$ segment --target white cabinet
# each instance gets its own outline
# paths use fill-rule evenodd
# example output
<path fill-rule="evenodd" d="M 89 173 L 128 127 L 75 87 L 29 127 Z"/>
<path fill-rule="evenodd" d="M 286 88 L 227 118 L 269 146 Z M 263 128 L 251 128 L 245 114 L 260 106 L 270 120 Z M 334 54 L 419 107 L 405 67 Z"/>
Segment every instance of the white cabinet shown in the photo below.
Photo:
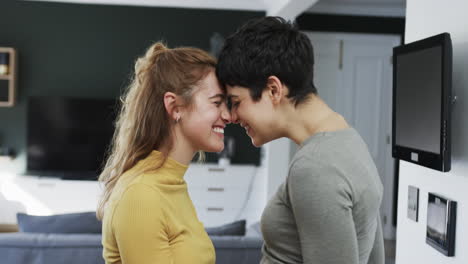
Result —
<path fill-rule="evenodd" d="M 190 166 L 185 176 L 188 187 L 188 191 L 196 209 L 199 219 L 207 226 L 215 226 L 241 219 L 247 219 L 248 222 L 259 221 L 259 216 L 258 211 L 262 211 L 264 206 L 263 201 L 264 192 L 257 190 L 262 187 L 258 182 L 264 175 L 259 172 L 258 167 L 248 165 L 244 166 L 236 165 L 232 165 L 224 167 L 220 167 L 213 165 L 201 165 L 195 164 Z"/>

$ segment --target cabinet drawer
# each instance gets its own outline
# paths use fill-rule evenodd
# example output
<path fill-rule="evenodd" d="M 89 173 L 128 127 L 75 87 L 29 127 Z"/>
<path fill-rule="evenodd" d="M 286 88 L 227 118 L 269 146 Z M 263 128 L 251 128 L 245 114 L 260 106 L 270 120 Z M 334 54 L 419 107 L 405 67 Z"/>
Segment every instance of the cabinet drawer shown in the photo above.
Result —
<path fill-rule="evenodd" d="M 189 188 L 189 193 L 192 200 L 195 206 L 203 206 L 222 207 L 241 208 L 244 203 L 247 196 L 247 188 L 236 188 L 230 187 L 226 188 L 222 187 L 207 187 L 205 188 Z"/>
<path fill-rule="evenodd" d="M 231 186 L 244 187 L 248 186 L 253 177 L 255 177 L 257 170 L 255 166 L 229 166 L 225 168 L 215 167 L 204 167 L 192 168 L 190 167 L 185 176 L 185 179 L 189 187 L 191 186 L 198 187 L 211 186 L 224 187 Z"/>
<path fill-rule="evenodd" d="M 196 207 L 197 214 L 200 221 L 206 226 L 218 226 L 235 221 L 235 218 L 239 212 L 240 209 L 229 208 L 219 207 Z"/>

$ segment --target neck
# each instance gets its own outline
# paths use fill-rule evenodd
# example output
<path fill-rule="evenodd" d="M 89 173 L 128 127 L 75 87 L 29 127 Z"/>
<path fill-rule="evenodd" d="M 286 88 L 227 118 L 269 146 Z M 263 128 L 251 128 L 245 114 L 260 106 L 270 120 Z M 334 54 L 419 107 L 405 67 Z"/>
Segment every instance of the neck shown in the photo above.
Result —
<path fill-rule="evenodd" d="M 177 129 L 174 129 L 173 138 L 173 145 L 171 149 L 169 151 L 167 144 L 165 144 L 162 148 L 162 150 L 169 153 L 168 156 L 178 162 L 185 165 L 189 165 L 194 156 L 196 152 L 196 150 L 189 144 L 188 143 L 185 138 L 181 136 Z"/>
<path fill-rule="evenodd" d="M 285 117 L 283 120 L 288 120 L 288 124 L 285 128 L 287 137 L 293 140 L 296 144 L 300 145 L 308 138 L 316 133 L 323 132 L 338 131 L 349 127 L 349 126 L 343 117 L 334 111 L 321 99 L 317 96 L 313 95 L 309 100 L 296 107 L 290 105 Z"/>

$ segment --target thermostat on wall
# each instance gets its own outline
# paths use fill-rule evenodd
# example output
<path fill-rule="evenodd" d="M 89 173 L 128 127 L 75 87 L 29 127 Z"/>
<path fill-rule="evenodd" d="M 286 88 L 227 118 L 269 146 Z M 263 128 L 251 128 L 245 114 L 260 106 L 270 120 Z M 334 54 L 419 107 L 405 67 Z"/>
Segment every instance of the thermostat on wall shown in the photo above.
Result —
<path fill-rule="evenodd" d="M 429 193 L 428 196 L 427 219 L 427 224 L 426 243 L 433 247 L 446 256 L 454 256 L 456 227 L 456 213 L 457 203 L 454 201 L 433 193 Z"/>

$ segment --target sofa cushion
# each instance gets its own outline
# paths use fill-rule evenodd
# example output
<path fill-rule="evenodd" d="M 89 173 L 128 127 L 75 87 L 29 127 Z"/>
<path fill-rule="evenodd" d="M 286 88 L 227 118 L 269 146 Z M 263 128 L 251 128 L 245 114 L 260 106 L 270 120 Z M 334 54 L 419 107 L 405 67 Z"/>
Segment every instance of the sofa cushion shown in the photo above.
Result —
<path fill-rule="evenodd" d="M 219 226 L 215 227 L 205 227 L 206 232 L 211 236 L 211 235 L 216 236 L 244 236 L 246 231 L 246 220 L 240 220 L 234 222 Z"/>
<path fill-rule="evenodd" d="M 104 264 L 102 253 L 101 234 L 55 234 L 23 233 L 8 233 L 0 234 L 0 264 L 16 264 L 20 263 L 39 264 Z M 263 241 L 258 237 L 232 236 L 210 236 L 215 248 L 216 258 L 216 264 L 259 264 L 261 257 L 261 248 Z"/>
<path fill-rule="evenodd" d="M 262 237 L 260 222 L 258 221 L 246 227 L 246 236 Z"/>
<path fill-rule="evenodd" d="M 102 229 L 102 224 L 96 217 L 95 212 L 86 212 L 82 213 L 75 213 L 46 216 L 38 216 L 21 213 L 17 214 L 18 227 L 20 232 L 43 233 L 101 233 Z"/>

